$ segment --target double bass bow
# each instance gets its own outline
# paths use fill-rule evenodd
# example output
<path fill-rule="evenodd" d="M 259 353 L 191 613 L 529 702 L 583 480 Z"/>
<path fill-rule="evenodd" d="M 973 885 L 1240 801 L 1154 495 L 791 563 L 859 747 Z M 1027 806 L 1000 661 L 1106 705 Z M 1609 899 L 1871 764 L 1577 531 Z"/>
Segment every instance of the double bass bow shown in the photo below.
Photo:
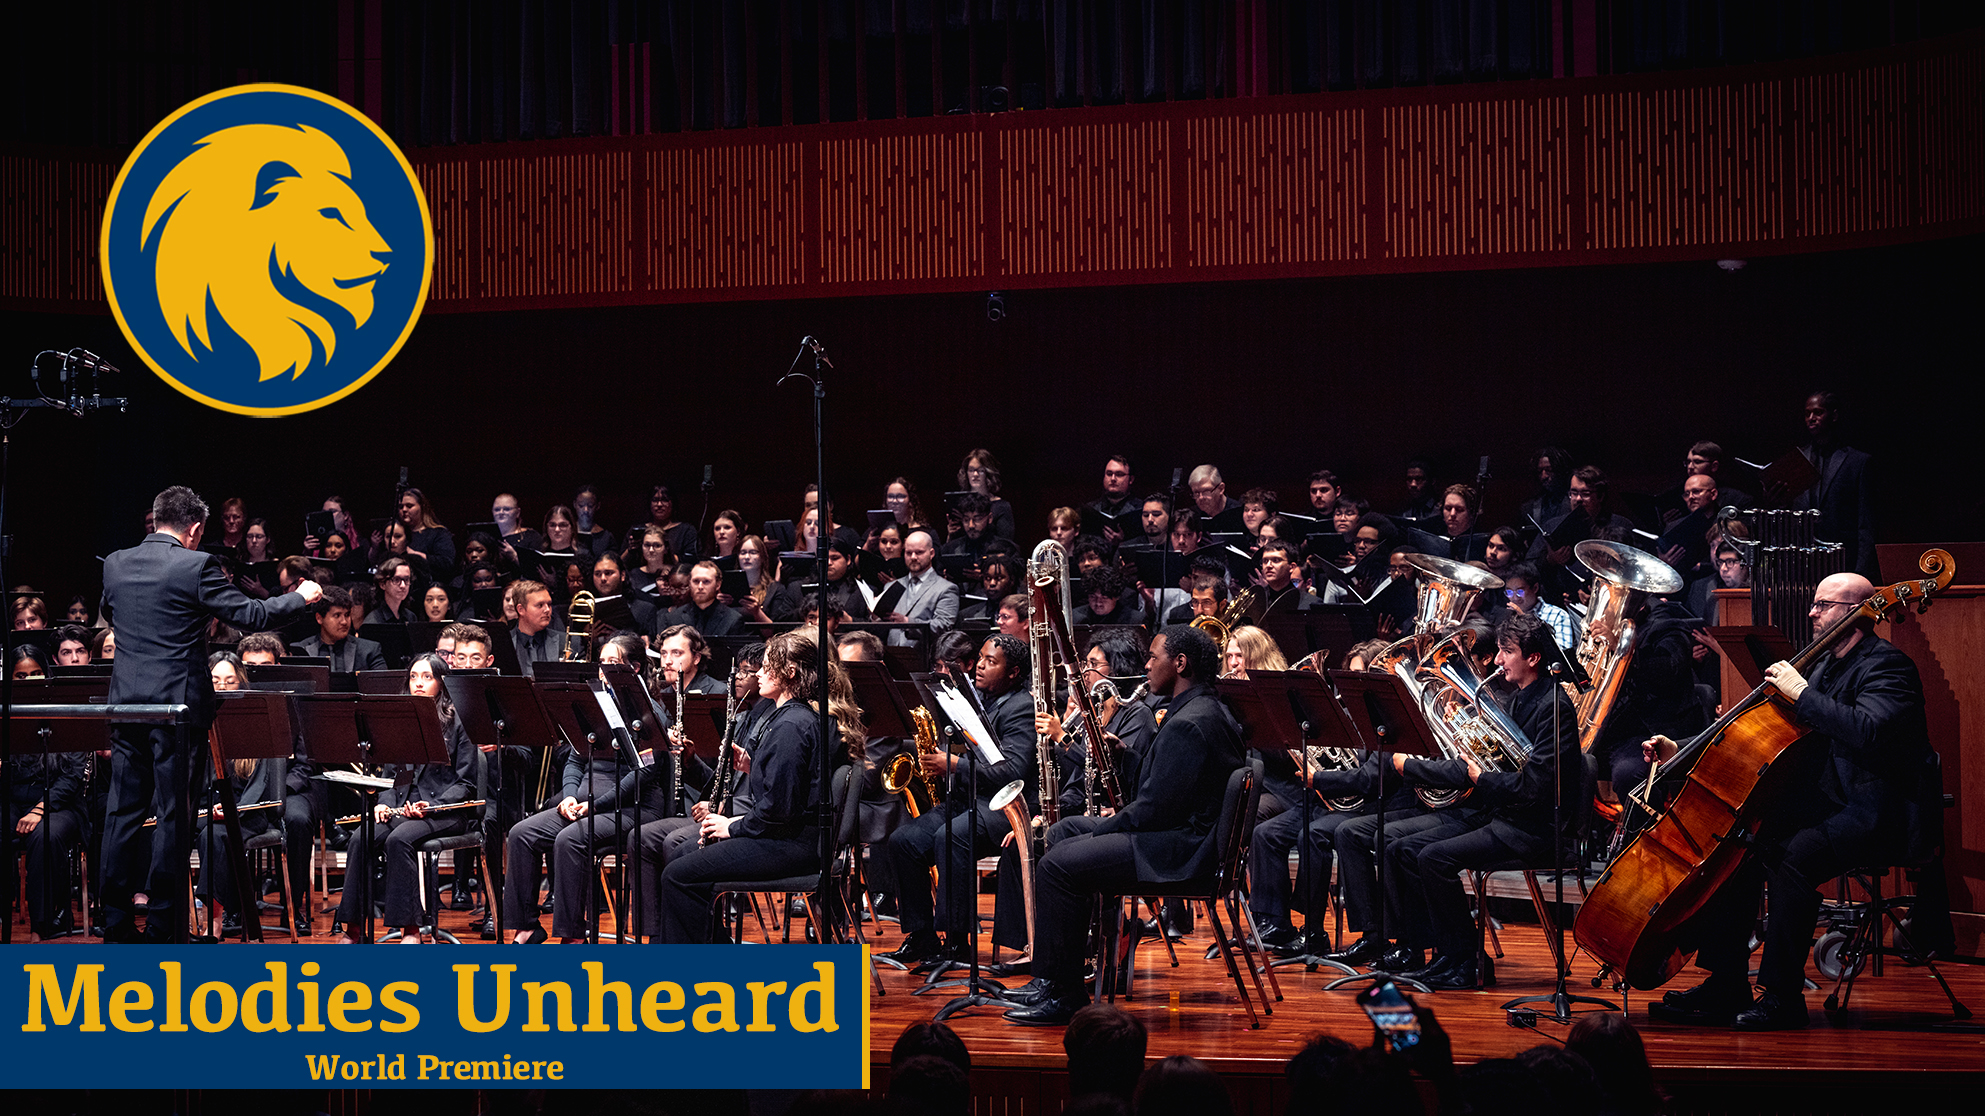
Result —
<path fill-rule="evenodd" d="M 1773 798 L 1796 791 L 1785 776 L 1797 765 L 1776 762 L 1811 731 L 1795 721 L 1791 704 L 1766 681 L 1657 768 L 1623 803 L 1623 810 L 1645 812 L 1651 819 L 1620 851 L 1590 889 L 1573 925 L 1578 945 L 1622 974 L 1630 987 L 1652 990 L 1675 976 L 1687 962 L 1690 951 L 1682 945 L 1683 927 L 1739 868 Z M 1919 569 L 1929 577 L 1899 582 L 1880 590 L 1822 631 L 1789 664 L 1805 675 L 1860 622 L 1888 619 L 1912 603 L 1921 613 L 1954 578 L 1954 561 L 1947 551 L 1932 548 L 1919 558 Z"/>

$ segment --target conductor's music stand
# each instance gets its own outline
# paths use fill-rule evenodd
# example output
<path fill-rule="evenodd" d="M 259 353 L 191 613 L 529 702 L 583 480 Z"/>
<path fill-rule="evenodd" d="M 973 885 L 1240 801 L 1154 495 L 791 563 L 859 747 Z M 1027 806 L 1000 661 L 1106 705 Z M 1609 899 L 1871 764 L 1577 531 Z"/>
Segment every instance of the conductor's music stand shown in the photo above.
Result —
<path fill-rule="evenodd" d="M 257 902 L 239 822 L 238 807 L 231 781 L 226 776 L 228 762 L 236 760 L 292 759 L 297 751 L 299 721 L 294 708 L 295 696 L 284 692 L 243 690 L 217 693 L 218 702 L 210 734 L 216 790 L 221 800 L 227 856 L 235 869 L 243 942 L 263 939 Z M 293 896 L 289 905 L 293 908 L 298 900 Z"/>
<path fill-rule="evenodd" d="M 541 764 L 548 764 L 560 741 L 529 678 L 485 671 L 450 671 L 442 679 L 456 710 L 457 718 L 471 741 L 487 751 L 513 746 L 543 753 Z M 492 896 L 501 896 L 503 884 L 502 857 L 507 821 L 485 836 L 484 867 L 490 878 Z M 497 940 L 502 940 L 502 903 L 495 903 L 492 915 Z M 494 758 L 501 764 L 500 752 Z M 527 790 L 519 787 L 521 797 Z"/>
<path fill-rule="evenodd" d="M 1380 942 L 1390 941 L 1385 929 L 1385 825 L 1386 777 L 1394 753 L 1430 759 L 1441 755 L 1439 746 L 1404 681 L 1393 674 L 1370 671 L 1329 670 L 1328 676 L 1342 698 L 1340 704 L 1357 730 L 1357 749 L 1377 754 L 1378 780 L 1375 791 L 1377 824 L 1375 840 L 1377 901 L 1373 915 L 1374 931 Z M 1338 977 L 1324 987 L 1328 991 L 1363 982 L 1376 983 L 1385 979 L 1425 992 L 1432 990 L 1408 977 L 1375 969 L 1369 972 Z"/>
<path fill-rule="evenodd" d="M 313 760 L 326 764 L 396 764 L 408 766 L 449 763 L 447 745 L 433 699 L 410 695 L 319 694 L 296 697 L 301 723 Z M 361 813 L 361 825 L 368 856 L 377 849 L 373 806 L 377 794 L 394 786 L 394 780 L 327 770 L 315 778 L 359 789 L 367 798 Z M 374 929 L 370 862 L 355 865 L 347 858 L 345 887 L 350 887 L 353 872 L 358 871 L 363 925 L 359 940 L 368 945 L 374 941 Z"/>

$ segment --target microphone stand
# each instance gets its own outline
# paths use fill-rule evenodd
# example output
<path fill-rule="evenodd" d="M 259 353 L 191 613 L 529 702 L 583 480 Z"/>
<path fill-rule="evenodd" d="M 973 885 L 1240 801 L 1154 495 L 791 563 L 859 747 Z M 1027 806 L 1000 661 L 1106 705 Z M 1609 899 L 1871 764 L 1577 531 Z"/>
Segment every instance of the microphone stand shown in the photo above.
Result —
<path fill-rule="evenodd" d="M 1552 944 L 1556 981 L 1553 993 L 1519 997 L 1502 1005 L 1512 1025 L 1520 1025 L 1520 1017 L 1534 1024 L 1535 1015 L 1522 1009 L 1528 1004 L 1549 1004 L 1552 1008 L 1551 1020 L 1567 1025 L 1574 1021 L 1572 1004 L 1588 1004 L 1605 1011 L 1620 1011 L 1619 1007 L 1602 998 L 1571 994 L 1568 987 L 1570 966 L 1563 944 L 1563 929 L 1557 922 L 1564 903 L 1564 861 L 1562 815 L 1564 751 L 1560 723 L 1562 698 L 1558 688 L 1563 669 L 1560 662 L 1552 662 L 1549 667 L 1550 683 L 1553 688 L 1553 734 L 1558 743 L 1553 762 L 1553 864 L 1555 875 L 1555 903 L 1547 940 Z M 1487 895 L 1478 896 L 1478 901 L 1486 905 Z"/>
<path fill-rule="evenodd" d="M 814 907 L 831 925 L 834 915 L 828 901 L 831 892 L 833 851 L 838 827 L 832 792 L 833 750 L 838 734 L 833 731 L 829 692 L 832 649 L 826 635 L 830 607 L 825 565 L 825 548 L 831 533 L 830 501 L 825 479 L 823 411 L 825 394 L 825 374 L 833 368 L 821 341 L 810 335 L 803 338 L 790 368 L 775 386 L 792 379 L 803 379 L 812 387 L 817 499 L 815 553 L 820 575 L 816 577 L 819 618 L 817 632 L 818 672 L 818 707 L 820 746 L 818 780 L 820 799 L 818 810 L 820 868 Z M 800 363 L 811 353 L 814 367 L 811 374 L 800 371 Z M 819 927 L 820 944 L 828 944 L 828 927 Z M 858 787 L 851 785 L 849 794 L 859 794 Z"/>
<path fill-rule="evenodd" d="M 122 397 L 102 397 L 97 376 L 119 371 L 81 347 L 64 352 L 43 349 L 30 361 L 30 377 L 36 392 L 36 399 L 0 396 L 0 587 L 6 586 L 5 561 L 11 548 L 11 538 L 6 532 L 6 499 L 12 430 L 30 409 L 62 410 L 78 418 L 109 405 L 121 412 L 128 411 L 129 399 Z M 0 670 L 0 800 L 12 800 L 11 748 L 13 680 L 11 669 Z M 60 360 L 59 384 L 67 389 L 67 398 L 50 397 L 41 390 L 38 362 L 46 355 L 57 355 Z M 0 862 L 12 869 L 16 836 L 11 826 L 0 827 Z M 0 944 L 12 944 L 12 919 L 0 920 Z M 10 591 L 5 596 L 11 615 L 15 599 Z M 44 809 L 43 825 L 49 824 L 52 810 Z M 41 855 L 48 856 L 48 841 L 44 839 Z M 183 812 L 186 803 L 175 804 Z M 191 913 L 182 911 L 182 920 Z M 45 859 L 43 879 L 47 879 Z"/>

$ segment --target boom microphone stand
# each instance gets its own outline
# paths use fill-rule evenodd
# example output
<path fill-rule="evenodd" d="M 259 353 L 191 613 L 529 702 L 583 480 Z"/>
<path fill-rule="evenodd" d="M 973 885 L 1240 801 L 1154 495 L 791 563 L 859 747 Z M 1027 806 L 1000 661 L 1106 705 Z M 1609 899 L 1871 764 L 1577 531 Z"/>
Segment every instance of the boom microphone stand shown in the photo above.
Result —
<path fill-rule="evenodd" d="M 36 354 L 30 364 L 30 378 L 36 392 L 36 398 L 0 397 L 0 586 L 6 586 L 5 563 L 12 542 L 6 531 L 6 499 L 12 428 L 32 409 L 60 410 L 79 418 L 108 406 L 122 412 L 128 411 L 128 397 L 102 397 L 99 376 L 119 373 L 117 369 L 98 356 L 80 347 L 62 353 L 47 349 Z M 0 670 L 0 799 L 11 799 L 12 670 Z M 58 357 L 57 397 L 43 391 L 40 376 L 42 358 L 49 356 Z M 12 826 L 0 827 L 0 862 L 12 869 L 15 837 Z M 11 918 L 0 922 L 0 944 L 12 944 Z M 52 811 L 44 814 L 43 824 L 49 824 Z M 7 594 L 10 613 L 14 600 Z M 43 841 L 44 857 L 50 842 Z"/>
<path fill-rule="evenodd" d="M 1551 1020 L 1568 1025 L 1574 1021 L 1572 1004 L 1588 1004 L 1605 1011 L 1619 1011 L 1620 1007 L 1600 998 L 1571 994 L 1568 989 L 1570 965 L 1564 946 L 1564 931 L 1558 921 L 1564 902 L 1564 874 L 1566 870 L 1563 845 L 1562 815 L 1564 748 L 1560 745 L 1554 754 L 1553 863 L 1555 874 L 1555 904 L 1547 934 L 1555 962 L 1556 983 L 1552 994 L 1518 997 L 1502 1005 L 1515 1026 L 1519 1014 L 1534 1022 L 1534 1017 L 1522 1010 L 1529 1004 L 1549 1004 L 1552 1008 Z M 1553 734 L 1562 743 L 1559 721 L 1562 707 L 1560 695 L 1553 693 Z M 1564 668 L 1558 661 L 1549 665 L 1550 685 L 1556 690 Z M 1479 902 L 1486 905 L 1487 895 L 1477 896 Z"/>
<path fill-rule="evenodd" d="M 833 743 L 839 737 L 833 730 L 829 690 L 832 649 L 825 635 L 829 613 L 828 579 L 824 576 L 826 548 L 831 530 L 830 501 L 825 479 L 823 417 L 825 390 L 824 375 L 833 368 L 822 343 L 810 335 L 803 338 L 790 369 L 775 386 L 795 378 L 807 381 L 813 389 L 813 429 L 816 454 L 816 517 L 815 560 L 821 574 L 816 577 L 819 620 L 817 643 L 818 660 L 819 770 L 819 844 L 820 870 L 814 905 L 831 924 L 835 914 L 828 903 L 832 877 L 832 859 L 838 820 L 832 799 Z M 799 370 L 800 363 L 811 352 L 814 367 L 811 375 Z M 819 928 L 820 944 L 827 944 L 827 927 Z M 851 785 L 848 794 L 858 794 L 858 788 Z"/>

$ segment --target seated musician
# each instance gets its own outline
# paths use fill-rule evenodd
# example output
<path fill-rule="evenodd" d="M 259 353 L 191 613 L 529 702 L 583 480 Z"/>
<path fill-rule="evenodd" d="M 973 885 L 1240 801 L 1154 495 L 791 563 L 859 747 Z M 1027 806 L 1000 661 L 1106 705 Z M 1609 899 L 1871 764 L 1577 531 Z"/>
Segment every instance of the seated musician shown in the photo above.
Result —
<path fill-rule="evenodd" d="M 820 869 L 819 813 L 826 789 L 820 785 L 823 746 L 858 763 L 865 733 L 849 684 L 837 661 L 829 663 L 829 714 L 838 727 L 839 740 L 824 742 L 819 739 L 821 720 L 809 697 L 819 693 L 819 654 L 814 633 L 803 629 L 776 634 L 766 645 L 765 660 L 758 673 L 759 693 L 775 705 L 765 719 L 740 798 L 750 805 L 729 815 L 709 811 L 697 824 L 702 845 L 689 847 L 669 862 L 659 881 L 662 944 L 696 944 L 710 941 L 713 884 L 725 880 L 773 879 Z"/>
<path fill-rule="evenodd" d="M 311 875 L 312 840 L 321 821 L 327 814 L 329 798 L 324 784 L 311 777 L 318 768 L 300 757 L 288 763 L 282 787 L 268 785 L 264 766 L 257 761 L 238 761 L 229 777 L 235 781 L 237 802 L 243 805 L 280 798 L 281 808 L 242 814 L 241 823 L 244 839 L 280 825 L 284 833 L 290 899 L 293 911 L 290 927 L 298 939 L 312 934 Z M 247 689 L 246 663 L 276 664 L 282 649 L 280 638 L 264 631 L 244 637 L 238 644 L 238 654 L 219 652 L 208 659 L 215 691 Z M 233 920 L 237 914 L 225 856 L 215 855 L 216 873 L 210 892 Z M 208 849 L 204 833 L 197 836 L 202 854 L 201 884 L 205 884 Z M 201 826 L 219 815 L 217 810 L 198 820 Z"/>
<path fill-rule="evenodd" d="M 1804 965 L 1823 900 L 1819 889 L 1853 866 L 1902 863 L 1932 844 L 1942 832 L 1941 786 L 1933 779 L 1922 684 L 1917 667 L 1906 654 L 1873 632 L 1873 619 L 1860 618 L 1805 677 L 1784 661 L 1765 670 L 1774 699 L 1808 735 L 1795 755 L 1806 757 L 1794 778 L 1780 784 L 1792 792 L 1769 803 L 1751 855 L 1695 917 L 1682 948 L 1696 950 L 1696 965 L 1710 973 L 1706 982 L 1685 991 L 1672 991 L 1648 1007 L 1651 1019 L 1761 1031 L 1805 1026 Z M 1842 573 L 1827 577 L 1816 586 L 1810 612 L 1815 631 L 1822 631 L 1851 614 L 1874 593 L 1874 586 L 1860 574 Z M 1771 895 L 1754 1002 L 1748 977 L 1751 938 L 1762 888 L 1768 881 Z M 1672 757 L 1676 742 L 1660 735 L 1647 742 L 1648 759 Z M 1919 909 L 1914 924 L 1926 928 L 1930 918 Z"/>
<path fill-rule="evenodd" d="M 313 607 L 317 620 L 317 634 L 295 641 L 294 650 L 297 655 L 328 658 L 333 673 L 388 669 L 381 644 L 354 635 L 353 599 L 351 593 L 342 587 L 330 585 Z"/>
<path fill-rule="evenodd" d="M 976 858 L 998 852 L 1011 829 L 1008 819 L 991 809 L 990 801 L 1007 783 L 1024 780 L 1030 817 L 1038 786 L 1033 709 L 1029 692 L 1029 653 L 1026 645 L 1013 637 L 995 633 L 983 640 L 974 669 L 982 720 L 1002 760 L 988 765 L 977 747 L 965 743 L 961 734 L 956 752 L 940 750 L 921 759 L 930 778 L 951 780 L 946 801 L 892 833 L 886 846 L 894 879 L 902 883 L 898 917 L 906 940 L 886 957 L 912 967 L 942 959 L 968 960 L 968 921 L 976 916 Z M 934 910 L 931 894 L 913 882 L 925 879 L 932 865 L 938 869 L 942 900 Z M 995 939 L 1025 944 L 1025 930 L 1015 936 L 996 926 Z M 940 928 L 948 940 L 940 944 Z"/>
<path fill-rule="evenodd" d="M 641 888 L 636 900 L 643 919 L 636 931 L 658 939 L 662 923 L 660 878 L 667 865 L 685 850 L 697 847 L 701 818 L 712 812 L 741 816 L 752 809 L 744 779 L 775 703 L 759 696 L 758 672 L 764 661 L 765 644 L 751 644 L 739 651 L 734 664 L 731 698 L 737 709 L 732 727 L 732 769 L 722 801 L 716 801 L 717 769 L 687 749 L 687 738 L 671 732 L 672 747 L 681 753 L 686 787 L 705 787 L 705 794 L 691 809 L 688 815 L 661 817 L 643 822 L 638 833 Z"/>
<path fill-rule="evenodd" d="M 394 788 L 379 795 L 374 807 L 374 836 L 383 857 L 384 891 L 363 887 L 360 874 L 372 871 L 373 859 L 366 845 L 363 825 L 354 830 L 348 848 L 346 880 L 338 912 L 342 945 L 359 941 L 355 930 L 369 914 L 361 908 L 361 893 L 368 892 L 383 905 L 385 925 L 402 929 L 402 944 L 420 944 L 422 908 L 416 850 L 426 840 L 468 832 L 475 822 L 475 810 L 467 807 L 429 814 L 430 807 L 473 800 L 477 789 L 477 748 L 469 739 L 441 682 L 449 667 L 436 656 L 429 654 L 415 657 L 407 672 L 407 693 L 433 699 L 448 744 L 449 764 L 387 765 L 382 774 L 395 780 Z"/>
<path fill-rule="evenodd" d="M 703 560 L 691 567 L 689 575 L 689 600 L 659 616 L 655 622 L 658 628 L 666 629 L 679 625 L 688 625 L 705 637 L 712 638 L 737 634 L 743 629 L 744 618 L 737 610 L 721 603 L 717 598 L 723 574 L 714 561 Z"/>
<path fill-rule="evenodd" d="M 1097 894 L 1134 893 L 1139 883 L 1182 882 L 1205 874 L 1216 846 L 1215 828 L 1228 778 L 1244 761 L 1238 726 L 1210 686 L 1219 669 L 1219 651 L 1208 636 L 1188 626 L 1171 626 L 1150 641 L 1145 680 L 1153 696 L 1171 701 L 1146 754 L 1134 800 L 1108 818 L 1076 817 L 1059 821 L 1036 873 L 1037 909 L 1035 980 L 1006 996 L 1024 1004 L 1006 1013 L 1007 1020 L 1030 1025 L 1064 1025 L 1086 1001 L 1082 977 L 1087 931 Z M 1135 946 L 1135 924 L 1128 944 Z"/>
<path fill-rule="evenodd" d="M 1186 585 L 1189 596 L 1188 602 L 1172 609 L 1166 616 L 1167 624 L 1185 624 L 1198 617 L 1218 617 L 1225 609 L 1229 598 L 1224 568 L 1203 568 L 1196 562 L 1186 578 Z"/>
<path fill-rule="evenodd" d="M 1025 641 L 1029 635 L 1030 598 L 1025 593 L 1012 593 L 1000 599 L 994 617 L 994 630 Z"/>
<path fill-rule="evenodd" d="M 1114 626 L 1134 627 L 1144 625 L 1146 618 L 1138 594 L 1127 583 L 1116 566 L 1104 565 L 1081 577 L 1078 589 L 1077 602 L 1070 621 L 1075 627 Z"/>
<path fill-rule="evenodd" d="M 1386 828 L 1387 909 L 1397 913 L 1399 940 L 1410 952 L 1431 944 L 1440 958 L 1412 975 L 1435 990 L 1474 988 L 1477 974 L 1475 927 L 1459 877 L 1460 871 L 1508 862 L 1547 866 L 1554 851 L 1552 825 L 1557 818 L 1566 848 L 1571 848 L 1589 792 L 1584 780 L 1576 711 L 1561 688 L 1550 682 L 1543 665 L 1551 651 L 1551 636 L 1542 622 L 1527 614 L 1509 614 L 1498 629 L 1496 662 L 1515 689 L 1506 713 L 1534 749 L 1528 761 L 1516 771 L 1483 770 L 1473 759 L 1427 760 L 1394 754 L 1394 769 L 1421 785 L 1473 788 L 1468 798 L 1455 806 Z"/>
<path fill-rule="evenodd" d="M 1255 602 L 1247 609 L 1250 616 L 1257 624 L 1265 621 L 1270 615 L 1309 611 L 1321 605 L 1321 601 L 1295 581 L 1294 576 L 1297 570 L 1298 548 L 1294 542 L 1271 538 L 1260 545 L 1259 569 L 1263 584 L 1257 592 Z"/>
<path fill-rule="evenodd" d="M 9 792 L 1 818 L 12 832 L 10 851 L 25 854 L 30 942 L 62 936 L 74 930 L 71 904 L 70 856 L 84 832 L 91 753 L 27 753 L 6 757 Z M 8 657 L 16 678 L 42 677 L 46 674 L 38 646 L 22 643 Z M 0 899 L 12 907 L 20 877 L 10 857 L 0 880 Z M 107 784 L 109 779 L 98 777 L 97 782 Z"/>

